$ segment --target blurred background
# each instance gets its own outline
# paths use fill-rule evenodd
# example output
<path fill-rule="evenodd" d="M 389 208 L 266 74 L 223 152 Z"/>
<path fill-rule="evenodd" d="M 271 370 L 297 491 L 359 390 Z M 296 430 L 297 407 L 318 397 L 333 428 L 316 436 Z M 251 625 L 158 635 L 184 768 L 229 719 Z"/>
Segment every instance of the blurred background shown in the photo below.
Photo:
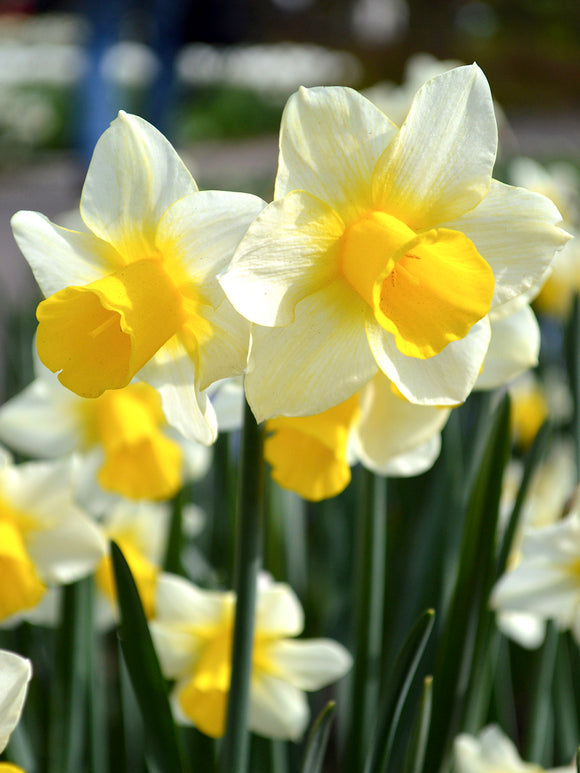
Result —
<path fill-rule="evenodd" d="M 300 85 L 346 84 L 368 92 L 379 105 L 383 96 L 404 102 L 440 59 L 449 64 L 478 62 L 486 74 L 501 113 L 502 156 L 530 155 L 544 162 L 562 158 L 577 164 L 580 154 L 580 4 L 575 0 L 211 0 L 78 0 L 74 2 L 39 2 L 7 0 L 0 3 L 0 344 L 3 352 L 16 309 L 31 317 L 37 295 L 36 285 L 12 238 L 8 219 L 19 209 L 37 209 L 53 219 L 76 206 L 94 144 L 120 108 L 140 114 L 156 125 L 177 146 L 201 187 L 243 190 L 271 199 L 276 166 L 278 126 L 285 101 Z M 8 393 L 10 376 L 0 360 Z"/>

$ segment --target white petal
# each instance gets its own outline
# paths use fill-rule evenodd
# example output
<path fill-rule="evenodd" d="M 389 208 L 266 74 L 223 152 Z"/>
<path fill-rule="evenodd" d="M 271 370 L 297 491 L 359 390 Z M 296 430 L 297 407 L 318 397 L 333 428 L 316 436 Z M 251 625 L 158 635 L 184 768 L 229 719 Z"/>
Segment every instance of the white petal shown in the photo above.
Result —
<path fill-rule="evenodd" d="M 545 619 L 531 613 L 510 611 L 512 612 L 499 612 L 496 619 L 499 630 L 506 636 L 515 641 L 521 646 L 527 649 L 536 649 L 541 645 L 545 637 L 546 625 Z"/>
<path fill-rule="evenodd" d="M 195 365 L 183 347 L 174 337 L 154 355 L 152 359 L 139 371 L 138 377 L 158 390 L 161 397 L 163 412 L 168 423 L 175 427 L 184 437 L 208 445 L 214 442 L 217 436 L 217 422 L 213 408 L 205 392 L 200 392 Z"/>
<path fill-rule="evenodd" d="M 397 477 L 407 477 L 419 475 L 431 468 L 439 456 L 441 448 L 441 435 L 437 434 L 432 438 L 424 443 L 405 453 L 391 457 L 382 467 L 374 466 L 372 460 L 368 460 L 362 459 L 364 465 L 376 473 L 388 476 Z"/>
<path fill-rule="evenodd" d="M 268 649 L 268 656 L 281 672 L 281 678 L 299 688 L 303 690 L 312 691 L 317 690 L 343 677 L 350 669 L 352 665 L 352 657 L 342 645 L 330 639 L 312 639 L 310 640 L 285 640 L 274 642 Z"/>
<path fill-rule="evenodd" d="M 237 310 L 248 319 L 260 325 L 286 325 L 294 320 L 296 304 L 332 281 L 338 274 L 338 242 L 344 231 L 344 223 L 332 208 L 306 191 L 295 191 L 267 206 L 253 222 L 236 252 L 229 268 L 219 279 L 222 287 Z"/>
<path fill-rule="evenodd" d="M 68 286 L 85 285 L 100 278 L 118 264 L 120 259 L 113 247 L 91 234 L 68 230 L 52 223 L 44 216 L 39 213 L 27 211 L 19 211 L 12 218 L 11 223 L 15 238 L 21 251 L 28 262 L 43 293 L 47 297 Z"/>
<path fill-rule="evenodd" d="M 306 416 L 320 413 L 344 401 L 363 387 L 377 373 L 377 365 L 370 351 L 365 332 L 366 303 L 343 280 L 338 280 L 297 305 L 295 322 L 281 328 L 253 327 L 248 373 L 245 380 L 247 399 L 258 422 L 281 415 L 294 416 Z"/>
<path fill-rule="evenodd" d="M 569 627 L 574 617 L 576 607 L 580 601 L 580 591 L 577 580 L 573 575 L 567 575 L 562 571 L 552 566 L 548 566 L 535 562 L 522 561 L 515 569 L 503 576 L 494 587 L 491 599 L 492 608 L 502 611 L 529 612 L 547 619 L 554 619 L 562 626 Z"/>
<path fill-rule="evenodd" d="M 151 253 L 158 221 L 169 206 L 182 197 L 197 191 L 197 187 L 189 172 L 172 146 L 161 133 L 145 120 L 121 111 L 99 140 L 95 148 L 81 196 L 81 214 L 88 227 L 100 238 L 111 243 L 123 254 L 144 257 Z"/>
<path fill-rule="evenodd" d="M 495 320 L 490 316 L 491 332 L 491 338 L 484 362 L 483 369 L 476 382 L 476 389 L 493 389 L 506 383 L 527 370 L 537 365 L 540 347 L 540 329 L 532 309 L 526 305 L 512 314 Z"/>
<path fill-rule="evenodd" d="M 266 205 L 262 199 L 249 194 L 218 191 L 205 191 L 186 196 L 172 204 L 160 220 L 155 243 L 161 252 L 175 255 L 202 295 L 215 304 L 214 297 L 217 289 L 219 304 L 222 296 L 216 281 L 216 275 L 228 265 L 240 241 L 255 218 Z"/>
<path fill-rule="evenodd" d="M 159 660 L 162 673 L 166 679 L 182 679 L 191 675 L 203 645 L 202 641 L 186 629 L 185 625 L 177 626 L 156 620 L 152 620 L 149 625 L 155 649 Z"/>
<path fill-rule="evenodd" d="M 79 511 L 71 508 L 61 514 L 61 518 L 51 529 L 40 532 L 31 533 L 26 540 L 26 547 L 42 578 L 46 583 L 65 584 L 73 582 L 91 573 L 105 553 L 105 541 L 99 529 L 93 521 Z"/>
<path fill-rule="evenodd" d="M 45 582 L 59 584 L 72 582 L 90 573 L 105 553 L 104 538 L 95 523 L 80 510 L 72 500 L 71 467 L 70 463 L 47 463 L 31 462 L 3 469 L 0 484 L 2 494 L 17 511 L 25 513 L 30 517 L 34 526 L 26 531 L 24 537 L 27 550 L 41 577 Z"/>
<path fill-rule="evenodd" d="M 304 623 L 304 616 L 302 608 L 298 599 L 291 587 L 283 583 L 275 583 L 259 591 L 256 612 L 256 630 L 269 636 L 295 636 L 301 633 Z"/>
<path fill-rule="evenodd" d="M 285 739 L 296 741 L 300 740 L 306 728 L 310 714 L 305 694 L 297 688 L 279 679 L 268 676 L 262 676 L 252 682 L 249 705 L 249 728 L 257 734 L 272 738 Z"/>
<path fill-rule="evenodd" d="M 422 360 L 403 355 L 396 347 L 393 336 L 378 325 L 370 313 L 367 317 L 367 327 L 368 339 L 377 363 L 383 372 L 392 380 L 403 395 L 411 402 L 423 405 L 453 406 L 465 401 L 475 383 L 480 371 L 490 339 L 490 324 L 487 317 L 481 320 L 473 326 L 465 338 L 449 343 L 440 353 L 430 358 Z"/>
<path fill-rule="evenodd" d="M 25 701 L 28 685 L 32 675 L 32 667 L 29 660 L 11 652 L 0 650 L 0 753 L 4 750 L 8 742 L 10 735 L 18 723 Z"/>
<path fill-rule="evenodd" d="M 513 298 L 539 283 L 555 254 L 569 239 L 569 235 L 556 225 L 561 221 L 561 216 L 554 204 L 544 196 L 523 189 L 511 187 L 494 180 L 488 193 L 477 208 L 444 225 L 462 232 L 473 241 L 481 255 L 491 266 L 495 279 L 495 288 L 492 308 Z"/>
<path fill-rule="evenodd" d="M 81 416 L 78 397 L 60 385 L 50 386 L 45 379 L 37 379 L 20 393 L 6 402 L 0 409 L 0 440 L 18 452 L 29 455 L 48 458 L 66 455 L 82 444 L 80 421 Z M 55 390 L 59 389 L 66 393 L 65 400 L 55 400 Z"/>
<path fill-rule="evenodd" d="M 184 578 L 167 573 L 162 573 L 157 581 L 155 606 L 156 610 L 156 620 L 161 623 L 182 623 L 191 630 L 194 626 L 199 627 L 214 626 L 222 621 L 227 607 L 233 603 L 233 594 L 203 590 Z"/>
<path fill-rule="evenodd" d="M 226 297 L 220 292 L 223 298 L 217 309 L 204 308 L 204 317 L 211 327 L 212 333 L 208 340 L 201 343 L 199 347 L 197 376 L 200 390 L 204 390 L 216 381 L 243 374 L 247 366 L 250 338 L 250 323 L 237 312 Z"/>
<path fill-rule="evenodd" d="M 302 88 L 289 99 L 282 118 L 280 137 L 280 157 L 275 189 L 275 199 L 279 199 L 293 190 L 305 190 L 326 202 L 340 213 L 347 223 L 371 208 L 371 184 L 373 169 L 378 158 L 397 133 L 397 127 L 369 101 L 352 89 L 339 87 L 319 87 L 310 89 Z"/>
<path fill-rule="evenodd" d="M 406 120 L 396 138 L 376 164 L 373 182 L 374 207 L 390 212 L 415 230 L 433 227 L 448 219 L 459 216 L 475 207 L 488 192 L 497 146 L 497 129 L 489 85 L 478 65 L 455 68 L 430 80 L 417 92 Z"/>
<path fill-rule="evenodd" d="M 449 415 L 449 410 L 431 406 L 417 405 L 402 399 L 394 393 L 389 380 L 381 371 L 363 390 L 360 397 L 361 415 L 354 433 L 355 448 L 363 464 L 377 473 L 390 474 L 395 469 L 406 470 L 405 474 L 415 474 L 414 469 L 424 471 L 426 462 L 425 455 L 433 461 L 438 450 L 439 443 L 431 444 L 437 438 Z M 429 442 L 429 448 L 424 447 Z"/>

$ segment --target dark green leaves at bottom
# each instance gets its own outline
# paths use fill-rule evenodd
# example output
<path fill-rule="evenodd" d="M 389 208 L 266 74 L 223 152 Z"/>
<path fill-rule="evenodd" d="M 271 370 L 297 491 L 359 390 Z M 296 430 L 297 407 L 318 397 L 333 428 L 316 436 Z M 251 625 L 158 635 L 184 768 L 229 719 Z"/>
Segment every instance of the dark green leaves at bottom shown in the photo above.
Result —
<path fill-rule="evenodd" d="M 303 763 L 301 773 L 321 773 L 326 749 L 334 714 L 335 703 L 331 700 L 319 715 L 314 724 L 310 733 Z"/>
<path fill-rule="evenodd" d="M 419 666 L 434 623 L 434 610 L 427 610 L 419 618 L 411 630 L 398 655 L 385 689 L 385 698 L 380 708 L 377 726 L 364 769 L 365 773 L 382 773 L 387 770 L 394 744 L 399 719 L 409 692 L 417 676 Z"/>
<path fill-rule="evenodd" d="M 160 773 L 185 773 L 176 731 L 167 695 L 167 691 L 136 586 L 124 556 L 114 541 L 111 545 L 111 551 L 121 618 L 119 636 L 126 665 L 140 709 L 144 724 L 152 762 Z"/>

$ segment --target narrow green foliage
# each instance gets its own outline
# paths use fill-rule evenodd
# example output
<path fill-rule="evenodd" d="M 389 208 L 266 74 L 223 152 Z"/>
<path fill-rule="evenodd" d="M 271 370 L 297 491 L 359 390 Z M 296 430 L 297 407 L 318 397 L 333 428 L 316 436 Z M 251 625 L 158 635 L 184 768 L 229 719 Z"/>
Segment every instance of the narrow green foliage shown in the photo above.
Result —
<path fill-rule="evenodd" d="M 83 766 L 83 757 L 86 739 L 87 697 L 89 674 L 88 643 L 93 634 L 92 606 L 90 600 L 92 589 L 92 578 L 88 578 L 63 588 L 62 617 L 61 624 L 57 634 L 54 688 L 51 704 L 50 757 L 50 773 L 77 773 Z"/>
<path fill-rule="evenodd" d="M 423 690 L 420 707 L 411 733 L 404 773 L 421 773 L 424 764 L 432 706 L 432 688 L 433 680 L 431 676 L 424 678 Z"/>
<path fill-rule="evenodd" d="M 248 762 L 248 741 L 247 720 L 252 660 L 253 635 L 258 573 L 261 567 L 263 532 L 264 471 L 263 452 L 263 435 L 261 427 L 257 425 L 249 407 L 246 403 L 242 447 L 242 454 L 237 507 L 235 574 L 236 608 L 233 639 L 232 668 L 225 735 L 220 756 L 220 768 L 223 773 L 246 773 Z"/>
<path fill-rule="evenodd" d="M 378 714 L 378 719 L 364 769 L 364 773 L 385 773 L 389 769 L 389 763 L 396 738 L 400 716 L 410 691 L 418 675 L 418 671 L 434 622 L 434 610 L 427 610 L 416 622 L 397 657 L 392 671 L 386 683 L 384 698 Z"/>
<path fill-rule="evenodd" d="M 164 681 L 136 586 L 127 562 L 118 546 L 114 542 L 110 545 L 121 618 L 119 636 L 124 658 L 146 730 L 145 735 L 153 764 L 160 773 L 185 773 L 176 731 Z"/>
<path fill-rule="evenodd" d="M 387 542 L 386 480 L 365 469 L 360 469 L 361 486 L 356 553 L 356 577 L 354 605 L 355 612 L 354 629 L 354 665 L 351 677 L 352 692 L 349 703 L 351 711 L 348 753 L 349 769 L 360 770 L 370 738 L 372 725 L 378 708 L 383 630 L 382 616 L 385 587 L 385 566 Z"/>
<path fill-rule="evenodd" d="M 303 762 L 301 773 L 321 773 L 323 769 L 323 763 L 334 715 L 335 703 L 331 700 L 317 718 L 310 732 Z"/>
<path fill-rule="evenodd" d="M 558 643 L 558 633 L 553 623 L 548 623 L 544 642 L 539 653 L 539 660 L 534 676 L 533 689 L 529 717 L 526 729 L 525 740 L 525 759 L 529 761 L 544 765 L 546 760 L 551 754 L 551 748 L 549 744 L 551 737 L 549 730 L 552 717 L 552 696 L 551 687 L 553 679 Z"/>
<path fill-rule="evenodd" d="M 495 578 L 496 532 L 503 473 L 508 460 L 510 444 L 509 418 L 510 404 L 507 394 L 494 413 L 478 472 L 474 479 L 468 502 L 458 568 L 448 613 L 442 623 L 439 649 L 434 674 L 433 709 L 426 762 L 427 770 L 438 771 L 448 751 L 453 738 L 461 724 L 468 683 L 466 677 L 472 670 L 472 663 L 476 642 L 478 651 L 484 648 L 485 633 L 489 628 L 488 594 Z"/>
<path fill-rule="evenodd" d="M 183 575 L 182 557 L 183 537 L 183 505 L 184 491 L 182 490 L 172 499 L 172 507 L 170 527 L 169 532 L 163 565 L 165 571 L 180 575 Z"/>

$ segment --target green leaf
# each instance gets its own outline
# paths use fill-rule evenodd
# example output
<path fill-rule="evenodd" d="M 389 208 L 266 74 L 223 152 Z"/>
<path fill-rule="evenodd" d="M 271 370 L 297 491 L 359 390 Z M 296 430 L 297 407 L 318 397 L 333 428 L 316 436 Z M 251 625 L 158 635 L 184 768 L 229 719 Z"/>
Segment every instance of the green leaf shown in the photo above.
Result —
<path fill-rule="evenodd" d="M 461 676 L 472 672 L 476 640 L 479 651 L 484 646 L 490 613 L 487 608 L 488 595 L 495 577 L 496 535 L 503 474 L 509 455 L 510 445 L 510 430 L 509 423 L 510 409 L 509 396 L 505 395 L 494 413 L 481 461 L 471 490 L 464 522 L 464 529 L 458 567 L 448 612 L 443 622 L 443 627 L 434 674 L 433 708 L 426 763 L 427 769 L 433 771 L 439 770 L 460 725 L 465 705 L 467 681 Z"/>
<path fill-rule="evenodd" d="M 405 773 L 421 773 L 424 764 L 432 706 L 432 686 L 433 680 L 431 676 L 424 678 L 423 692 L 421 698 L 421 703 L 411 735 L 405 769 Z"/>
<path fill-rule="evenodd" d="M 301 773 L 322 773 L 324 759 L 334 715 L 335 703 L 331 700 L 317 718 L 309 735 L 307 746 L 303 762 Z"/>
<path fill-rule="evenodd" d="M 121 551 L 116 544 L 111 542 L 111 552 L 121 618 L 119 637 L 124 658 L 145 726 L 146 737 L 153 763 L 161 773 L 185 773 L 175 725 L 173 719 L 166 688 L 137 589 L 129 567 Z"/>
<path fill-rule="evenodd" d="M 365 773 L 384 773 L 388 768 L 397 731 L 399 719 L 410 690 L 416 679 L 419 665 L 423 656 L 434 622 L 434 610 L 426 610 L 416 622 L 403 645 L 397 657 L 392 671 L 385 686 L 385 696 L 378 714 L 378 720 L 364 769 Z"/>

